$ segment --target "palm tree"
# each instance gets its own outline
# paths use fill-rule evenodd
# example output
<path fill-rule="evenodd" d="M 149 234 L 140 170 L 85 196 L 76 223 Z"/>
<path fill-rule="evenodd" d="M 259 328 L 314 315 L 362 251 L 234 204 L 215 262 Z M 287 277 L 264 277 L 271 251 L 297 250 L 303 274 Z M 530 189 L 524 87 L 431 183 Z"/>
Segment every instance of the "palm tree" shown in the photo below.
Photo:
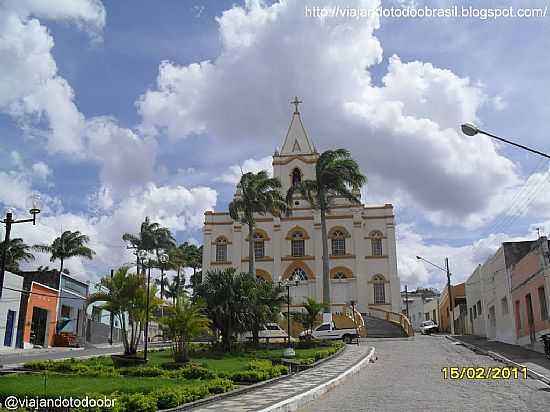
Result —
<path fill-rule="evenodd" d="M 183 295 L 175 304 L 166 309 L 167 316 L 160 318 L 159 321 L 165 337 L 171 339 L 174 362 L 179 363 L 189 362 L 188 347 L 188 343 L 190 339 L 203 332 L 210 324 L 210 320 L 205 314 L 205 305 L 201 302 L 193 302 Z"/>
<path fill-rule="evenodd" d="M 175 240 L 172 234 L 168 228 L 162 226 L 158 223 L 150 221 L 149 217 L 146 217 L 140 228 L 140 233 L 137 235 L 129 233 L 125 233 L 122 237 L 123 240 L 130 243 L 136 249 L 154 252 L 158 262 L 161 250 L 168 250 L 175 246 Z M 146 270 L 143 267 L 143 272 Z"/>
<path fill-rule="evenodd" d="M 91 260 L 96 252 L 87 246 L 90 240 L 88 236 L 78 231 L 64 231 L 61 236 L 56 238 L 51 245 L 36 245 L 32 248 L 40 252 L 51 254 L 50 261 L 60 260 L 60 266 L 59 273 L 63 272 L 65 260 L 72 257 L 84 257 Z"/>
<path fill-rule="evenodd" d="M 182 284 L 181 279 L 181 270 L 189 266 L 190 255 L 190 246 L 187 241 L 168 250 L 169 260 L 169 267 L 177 272 L 177 275 L 174 281 L 176 288 L 177 294 L 181 289 Z M 185 284 L 185 277 L 183 282 Z"/>
<path fill-rule="evenodd" d="M 249 172 L 242 175 L 239 185 L 240 192 L 229 205 L 229 212 L 232 219 L 237 220 L 244 224 L 248 225 L 249 231 L 249 273 L 255 276 L 254 236 L 255 220 L 254 213 L 264 215 L 268 213 L 274 216 L 279 216 L 288 209 L 287 204 L 280 192 L 281 184 L 277 178 L 270 178 L 266 170 L 263 170 L 257 173 Z"/>
<path fill-rule="evenodd" d="M 122 266 L 115 271 L 112 278 L 108 276 L 103 277 L 100 282 L 101 290 L 90 295 L 87 301 L 87 305 L 97 302 L 104 302 L 101 308 L 112 313 L 119 321 L 123 338 L 124 350 L 124 354 L 131 356 L 136 354 L 138 345 L 146 318 L 146 309 L 147 291 L 145 278 L 142 274 L 129 272 L 129 266 Z M 160 300 L 156 296 L 157 289 L 151 286 L 149 296 L 149 306 L 151 314 L 160 304 Z"/>
<path fill-rule="evenodd" d="M 171 282 L 166 276 L 165 281 L 164 296 L 171 299 L 172 300 L 172 304 L 175 305 L 178 298 L 182 293 L 180 286 L 178 277 L 174 277 Z"/>
<path fill-rule="evenodd" d="M 292 314 L 294 319 L 298 322 L 301 323 L 305 330 L 311 332 L 315 326 L 318 322 L 319 315 L 323 309 L 325 305 L 316 301 L 315 299 L 308 297 L 303 305 L 305 312 L 295 312 Z M 310 335 L 308 332 L 305 337 L 309 337 Z"/>
<path fill-rule="evenodd" d="M 251 302 L 249 307 L 250 313 L 249 319 L 250 325 L 249 327 L 252 333 L 252 343 L 256 346 L 259 342 L 259 334 L 260 328 L 268 322 L 274 321 L 278 318 L 282 305 L 287 302 L 287 298 L 284 293 L 284 287 L 267 281 L 256 279 L 254 288 L 251 295 Z"/>
<path fill-rule="evenodd" d="M 238 273 L 235 268 L 228 268 L 221 271 L 209 271 L 205 277 L 204 281 L 197 287 L 197 297 L 204 300 L 208 316 L 212 322 L 212 327 L 221 333 L 222 343 L 222 349 L 226 352 L 230 352 L 232 348 L 235 334 L 246 331 L 250 323 L 250 308 L 252 292 L 256 278 L 247 273 Z"/>
<path fill-rule="evenodd" d="M 321 228 L 323 259 L 323 298 L 324 312 L 330 319 L 331 315 L 328 242 L 327 236 L 326 215 L 330 208 L 332 199 L 342 197 L 356 203 L 361 203 L 356 191 L 366 183 L 366 178 L 361 172 L 357 163 L 352 159 L 349 151 L 345 149 L 337 149 L 323 152 L 316 161 L 316 175 L 315 180 L 304 180 L 291 186 L 287 193 L 287 203 L 291 204 L 294 194 L 299 193 L 308 201 L 311 207 L 320 211 L 321 219 Z"/>
<path fill-rule="evenodd" d="M 31 247 L 24 243 L 22 238 L 15 238 L 9 240 L 7 244 L 5 270 L 15 273 L 20 270 L 19 265 L 20 262 L 29 262 L 35 259 L 34 255 L 30 253 Z M 2 255 L 5 247 L 6 249 L 5 240 L 0 243 L 0 255 Z"/>

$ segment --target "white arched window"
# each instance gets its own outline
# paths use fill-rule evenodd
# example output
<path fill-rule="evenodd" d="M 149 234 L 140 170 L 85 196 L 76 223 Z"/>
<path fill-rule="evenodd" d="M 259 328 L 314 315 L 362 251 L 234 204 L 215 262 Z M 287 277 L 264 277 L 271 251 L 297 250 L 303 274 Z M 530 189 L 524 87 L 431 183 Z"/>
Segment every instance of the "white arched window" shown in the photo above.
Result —
<path fill-rule="evenodd" d="M 382 238 L 383 236 L 381 232 L 377 231 L 373 232 L 372 231 L 370 238 L 371 238 L 372 256 L 381 256 L 383 255 L 382 242 Z"/>
<path fill-rule="evenodd" d="M 304 281 L 308 280 L 308 278 L 307 274 L 304 269 L 300 268 L 296 268 L 289 277 L 289 281 Z"/>
<path fill-rule="evenodd" d="M 336 230 L 331 234 L 332 254 L 332 255 L 341 256 L 346 254 L 345 236 L 343 232 L 338 230 Z"/>
<path fill-rule="evenodd" d="M 263 258 L 265 255 L 265 240 L 263 236 L 259 233 L 255 233 L 254 236 L 254 252 L 255 258 Z"/>
<path fill-rule="evenodd" d="M 339 280 L 344 279 L 346 278 L 346 274 L 343 272 L 336 272 L 334 275 L 334 279 L 338 279 Z"/>
<path fill-rule="evenodd" d="M 216 249 L 216 262 L 227 262 L 227 241 L 224 237 L 221 237 L 217 238 L 215 243 Z"/>
<path fill-rule="evenodd" d="M 296 257 L 300 257 L 305 256 L 305 236 L 303 232 L 301 231 L 294 231 L 296 232 L 292 233 L 291 240 L 291 256 Z"/>
<path fill-rule="evenodd" d="M 381 275 L 374 275 L 372 283 L 373 283 L 374 293 L 374 304 L 385 304 L 385 280 L 383 276 Z"/>

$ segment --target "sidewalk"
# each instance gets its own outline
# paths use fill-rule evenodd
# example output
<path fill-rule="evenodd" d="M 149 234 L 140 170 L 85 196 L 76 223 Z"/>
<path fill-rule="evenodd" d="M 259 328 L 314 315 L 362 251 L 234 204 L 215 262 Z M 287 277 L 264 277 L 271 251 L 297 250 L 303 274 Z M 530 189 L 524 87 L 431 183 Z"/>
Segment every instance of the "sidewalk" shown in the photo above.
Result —
<path fill-rule="evenodd" d="M 550 382 L 550 360 L 545 355 L 538 352 L 527 349 L 518 345 L 513 345 L 497 341 L 490 341 L 482 337 L 471 335 L 459 335 L 450 337 L 466 344 L 471 345 L 488 355 L 494 353 L 515 363 L 523 365 L 529 369 L 545 378 L 547 383 Z"/>
<path fill-rule="evenodd" d="M 295 410 L 312 400 L 317 398 L 340 383 L 346 378 L 367 365 L 375 350 L 363 342 L 358 345 L 348 345 L 342 353 L 314 368 L 298 373 L 246 393 L 240 393 L 198 406 L 190 410 L 197 412 L 207 412 L 218 411 L 223 412 L 280 411 Z M 173 410 L 185 410 L 176 408 Z"/>

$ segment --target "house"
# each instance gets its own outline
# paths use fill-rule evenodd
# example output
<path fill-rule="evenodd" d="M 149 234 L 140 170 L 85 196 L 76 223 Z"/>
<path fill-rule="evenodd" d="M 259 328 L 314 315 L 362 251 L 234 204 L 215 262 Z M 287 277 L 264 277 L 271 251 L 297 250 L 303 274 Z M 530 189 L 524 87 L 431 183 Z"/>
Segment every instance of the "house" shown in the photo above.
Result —
<path fill-rule="evenodd" d="M 543 350 L 542 344 L 538 341 L 541 334 L 550 333 L 550 323 L 548 305 L 550 301 L 550 256 L 548 239 L 543 236 L 533 243 L 530 251 L 511 268 L 511 304 L 514 312 L 515 330 L 518 345 L 529 345 L 536 349 Z"/>
<path fill-rule="evenodd" d="M 525 256 L 530 252 L 533 245 L 536 241 L 522 241 L 520 242 L 504 242 L 499 249 L 482 264 L 475 269 L 466 282 L 465 288 L 468 314 L 468 318 L 466 332 L 476 335 L 512 344 L 517 343 L 514 315 L 514 308 L 512 308 L 511 279 L 511 272 L 514 266 Z"/>
<path fill-rule="evenodd" d="M 452 306 L 448 294 L 448 289 L 446 286 L 442 291 L 439 302 L 439 315 L 440 319 L 439 326 L 440 331 L 447 332 L 451 332 L 451 321 L 454 322 L 454 333 L 461 334 L 465 333 L 465 326 L 467 322 L 466 307 L 465 283 L 456 284 L 451 286 L 452 302 Z"/>
<path fill-rule="evenodd" d="M 9 271 L 5 271 L 2 295 L 2 299 L 0 299 L 0 344 L 2 349 L 16 349 L 16 340 L 18 320 L 21 315 L 20 307 L 23 284 L 23 278 Z"/>
<path fill-rule="evenodd" d="M 427 320 L 431 320 L 439 324 L 439 293 L 436 293 L 432 290 L 419 288 L 415 291 L 407 292 L 401 292 L 402 302 L 402 313 L 406 314 L 408 308 L 408 316 L 414 330 L 419 330 L 422 323 Z"/>
<path fill-rule="evenodd" d="M 292 216 L 277 217 L 269 215 L 256 217 L 257 226 L 251 240 L 246 225 L 232 219 L 227 211 L 219 212 L 207 211 L 205 215 L 204 232 L 203 271 L 233 267 L 243 271 L 248 271 L 248 244 L 253 241 L 256 264 L 256 276 L 267 281 L 298 281 L 298 286 L 290 288 L 293 305 L 300 305 L 307 296 L 321 301 L 323 294 L 321 224 L 320 213 L 312 208 L 306 200 L 296 197 L 292 204 Z M 366 313 L 371 307 L 400 312 L 400 285 L 397 269 L 394 208 L 391 204 L 377 206 L 358 203 L 342 198 L 335 198 L 333 206 L 327 216 L 327 232 L 329 239 L 330 289 L 333 314 L 339 312 L 353 300 L 359 312 Z M 305 130 L 297 107 L 293 114 L 280 151 L 276 149 L 273 155 L 273 175 L 281 181 L 283 195 L 294 184 L 304 179 L 315 179 L 315 164 L 320 155 Z M 237 186 L 235 197 L 242 196 L 241 189 Z M 360 196 L 358 189 L 354 194 Z"/>
<path fill-rule="evenodd" d="M 56 333 L 61 337 L 56 343 L 57 346 L 70 346 L 78 344 L 78 341 L 84 342 L 86 335 L 85 331 L 86 327 L 86 300 L 88 296 L 88 284 L 62 272 L 61 277 L 60 294 L 59 292 L 60 299 L 58 307 L 58 321 L 56 329 Z"/>

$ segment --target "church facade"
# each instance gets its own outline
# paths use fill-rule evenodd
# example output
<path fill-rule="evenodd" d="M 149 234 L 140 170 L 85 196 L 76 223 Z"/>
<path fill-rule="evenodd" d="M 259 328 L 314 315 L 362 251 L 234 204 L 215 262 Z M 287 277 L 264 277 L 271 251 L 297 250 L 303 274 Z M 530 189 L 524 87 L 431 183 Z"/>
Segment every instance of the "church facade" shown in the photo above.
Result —
<path fill-rule="evenodd" d="M 366 313 L 369 308 L 380 308 L 400 312 L 400 287 L 397 269 L 394 208 L 391 204 L 376 206 L 353 203 L 346 199 L 336 198 L 327 217 L 327 225 L 330 268 L 332 312 L 338 312 L 353 300 L 359 312 Z M 267 281 L 291 281 L 293 285 L 290 289 L 292 306 L 299 306 L 307 296 L 323 301 L 321 224 L 319 212 L 312 209 L 305 200 L 297 198 L 293 200 L 291 216 L 258 216 L 253 242 L 256 264 L 256 276 Z M 248 227 L 231 219 L 228 212 L 206 211 L 205 215 L 204 230 L 203 271 L 234 267 L 242 271 L 248 271 Z M 303 179 L 315 179 L 315 163 L 319 154 L 306 133 L 297 105 L 280 152 L 276 150 L 273 156 L 273 175 L 281 180 L 283 195 L 295 181 Z M 237 186 L 236 196 L 240 192 Z"/>

